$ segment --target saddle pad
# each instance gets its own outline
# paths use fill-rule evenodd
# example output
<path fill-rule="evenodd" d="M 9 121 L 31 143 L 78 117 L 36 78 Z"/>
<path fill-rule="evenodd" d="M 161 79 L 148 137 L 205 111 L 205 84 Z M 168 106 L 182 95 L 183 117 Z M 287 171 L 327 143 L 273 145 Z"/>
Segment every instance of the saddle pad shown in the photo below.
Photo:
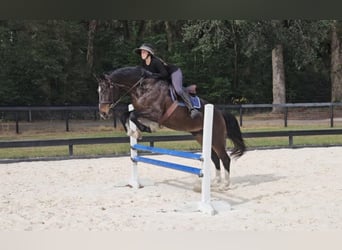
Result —
<path fill-rule="evenodd" d="M 200 98 L 197 96 L 190 95 L 190 100 L 194 108 L 199 109 L 201 108 L 201 105 Z M 176 101 L 177 99 L 176 94 L 173 88 L 170 88 L 170 94 L 173 101 Z M 185 106 L 185 103 L 183 101 L 179 100 L 178 103 L 179 106 Z"/>

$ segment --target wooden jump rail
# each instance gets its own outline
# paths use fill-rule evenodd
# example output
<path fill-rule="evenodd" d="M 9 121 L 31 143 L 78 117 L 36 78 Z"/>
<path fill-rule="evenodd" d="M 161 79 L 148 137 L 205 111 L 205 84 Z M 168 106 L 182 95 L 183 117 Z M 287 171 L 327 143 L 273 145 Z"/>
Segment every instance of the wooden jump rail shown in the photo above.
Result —
<path fill-rule="evenodd" d="M 239 114 L 239 122 L 241 127 L 243 124 L 243 116 L 244 110 L 250 109 L 267 108 L 279 107 L 284 109 L 283 116 L 284 123 L 284 127 L 288 127 L 288 113 L 289 109 L 296 108 L 326 108 L 328 111 L 330 119 L 330 127 L 334 127 L 335 113 L 336 108 L 342 107 L 342 102 L 334 103 L 336 102 L 326 102 L 322 103 L 297 103 L 275 104 L 252 104 L 216 105 L 216 107 L 220 109 L 237 110 Z M 15 121 L 15 127 L 16 133 L 19 133 L 19 123 L 21 120 L 19 114 L 23 112 L 28 114 L 28 121 L 31 121 L 31 113 L 39 111 L 57 111 L 63 113 L 63 120 L 65 120 L 65 130 L 69 132 L 70 112 L 78 112 L 93 111 L 96 119 L 98 111 L 98 106 L 74 106 L 66 105 L 64 106 L 0 106 L 0 112 L 14 114 L 14 118 L 10 119 Z M 119 111 L 126 110 L 126 107 L 120 106 L 121 107 L 116 107 L 113 113 L 113 126 L 116 127 L 116 118 L 115 111 Z"/>
<path fill-rule="evenodd" d="M 293 137 L 298 136 L 305 136 L 326 135 L 337 135 L 342 134 L 342 129 L 325 129 L 321 130 L 295 130 L 279 131 L 275 131 L 255 132 L 247 132 L 243 133 L 243 137 L 246 138 L 251 138 L 272 137 L 288 137 L 289 139 L 289 147 L 293 147 L 294 146 L 293 141 Z"/>
<path fill-rule="evenodd" d="M 89 138 L 59 139 L 37 140 L 8 141 L 0 141 L 0 148 L 9 148 L 32 147 L 59 146 L 69 146 L 69 156 L 73 156 L 73 146 L 76 145 L 108 144 L 119 143 L 129 143 L 129 137 L 124 137 L 115 137 L 107 138 L 109 137 Z M 331 135 L 342 135 L 342 129 L 324 129 L 322 130 L 297 130 L 275 131 L 253 132 L 246 132 L 241 135 L 245 138 L 289 137 L 289 147 L 294 147 L 293 138 L 299 136 Z M 150 146 L 153 147 L 155 142 L 180 141 L 187 141 L 194 140 L 192 135 L 171 135 L 169 136 L 146 136 L 138 143 L 149 143 Z M 331 145 L 334 146 L 341 146 L 342 143 L 337 145 Z"/>

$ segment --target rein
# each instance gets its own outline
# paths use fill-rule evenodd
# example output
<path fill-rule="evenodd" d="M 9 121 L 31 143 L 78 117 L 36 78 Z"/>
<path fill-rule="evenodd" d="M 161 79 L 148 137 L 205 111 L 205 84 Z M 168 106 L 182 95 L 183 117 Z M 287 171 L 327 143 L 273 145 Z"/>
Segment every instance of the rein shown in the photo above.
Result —
<path fill-rule="evenodd" d="M 122 99 L 123 98 L 129 94 L 136 86 L 140 84 L 140 86 L 142 82 L 144 78 L 145 77 L 142 77 L 130 88 L 121 96 L 119 98 L 116 102 L 111 104 L 109 108 L 111 109 L 115 108 L 115 107 Z M 112 85 L 122 86 L 122 84 L 116 83 L 111 82 Z"/>

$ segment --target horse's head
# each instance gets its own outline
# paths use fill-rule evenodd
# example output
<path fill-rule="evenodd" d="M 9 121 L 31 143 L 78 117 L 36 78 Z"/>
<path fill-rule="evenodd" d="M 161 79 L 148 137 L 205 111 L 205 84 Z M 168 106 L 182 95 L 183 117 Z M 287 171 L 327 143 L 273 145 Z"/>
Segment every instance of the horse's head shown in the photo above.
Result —
<path fill-rule="evenodd" d="M 113 103 L 125 96 L 130 94 L 137 87 L 140 82 L 142 78 L 143 70 L 141 67 L 126 67 L 117 69 L 109 74 L 103 74 L 100 78 L 96 78 L 98 83 L 99 104 L 99 108 L 100 116 L 105 119 L 109 118 L 111 108 L 116 104 Z M 124 91 L 124 92 L 120 98 L 120 89 Z"/>
<path fill-rule="evenodd" d="M 98 82 L 98 86 L 99 104 L 99 111 L 101 118 L 106 119 L 110 118 L 110 113 L 111 107 L 114 101 L 114 85 L 111 80 L 109 76 L 105 74 L 100 77 L 101 78 L 96 78 Z"/>

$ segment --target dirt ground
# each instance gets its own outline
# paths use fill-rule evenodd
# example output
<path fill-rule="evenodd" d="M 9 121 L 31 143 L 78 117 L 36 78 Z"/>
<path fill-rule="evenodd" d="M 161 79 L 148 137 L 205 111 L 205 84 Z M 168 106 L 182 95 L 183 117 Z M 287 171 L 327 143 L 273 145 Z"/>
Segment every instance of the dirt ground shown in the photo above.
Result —
<path fill-rule="evenodd" d="M 215 216 L 200 213 L 195 205 L 200 199 L 200 194 L 191 190 L 196 177 L 185 173 L 139 163 L 139 176 L 142 181 L 150 184 L 141 189 L 135 189 L 124 186 L 128 182 L 131 172 L 131 160 L 126 157 L 55 161 L 43 161 L 2 164 L 0 170 L 0 231 L 30 231 L 53 230 L 104 231 L 237 231 L 266 232 L 270 231 L 325 232 L 337 232 L 342 230 L 342 146 L 328 148 L 311 148 L 249 151 L 239 159 L 232 162 L 231 173 L 231 186 L 229 190 L 223 191 L 213 187 L 211 198 L 218 212 Z M 169 156 L 151 156 L 155 158 L 188 165 L 195 164 L 191 160 L 176 158 Z"/>

